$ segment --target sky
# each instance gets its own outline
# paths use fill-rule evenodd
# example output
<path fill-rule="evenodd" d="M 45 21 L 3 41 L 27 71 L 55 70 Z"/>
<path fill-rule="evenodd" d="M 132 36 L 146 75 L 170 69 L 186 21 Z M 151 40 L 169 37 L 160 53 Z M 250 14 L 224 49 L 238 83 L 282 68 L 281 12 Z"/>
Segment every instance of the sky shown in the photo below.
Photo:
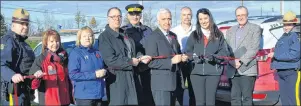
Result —
<path fill-rule="evenodd" d="M 24 8 L 30 12 L 30 19 L 33 23 L 31 24 L 36 24 L 37 20 L 44 21 L 44 17 L 45 11 L 52 12 L 52 17 L 51 19 L 55 20 L 56 24 L 60 25 L 69 23 L 73 23 L 72 27 L 76 28 L 75 21 L 75 14 L 77 11 L 77 9 L 83 13 L 86 17 L 87 22 L 94 16 L 96 20 L 100 27 L 104 27 L 107 22 L 106 14 L 108 9 L 112 7 L 117 7 L 122 10 L 123 16 L 126 13 L 125 6 L 134 3 L 138 3 L 138 1 L 1 1 L 1 14 L 5 15 L 6 22 L 10 22 L 11 17 L 14 9 L 19 8 Z M 180 9 L 185 6 L 192 8 L 193 14 L 192 23 L 195 24 L 195 15 L 197 10 L 201 8 L 208 8 L 213 15 L 215 22 L 218 23 L 223 21 L 235 19 L 235 9 L 243 3 L 240 1 L 143 1 L 144 8 L 144 12 L 151 10 L 152 15 L 155 20 L 157 11 L 161 8 L 167 8 L 171 11 L 173 18 L 173 27 L 180 24 Z M 280 15 L 280 1 L 244 1 L 243 5 L 247 7 L 249 11 L 249 16 L 272 15 Z M 300 16 L 300 1 L 284 1 L 284 6 L 283 11 L 285 12 L 291 10 Z"/>

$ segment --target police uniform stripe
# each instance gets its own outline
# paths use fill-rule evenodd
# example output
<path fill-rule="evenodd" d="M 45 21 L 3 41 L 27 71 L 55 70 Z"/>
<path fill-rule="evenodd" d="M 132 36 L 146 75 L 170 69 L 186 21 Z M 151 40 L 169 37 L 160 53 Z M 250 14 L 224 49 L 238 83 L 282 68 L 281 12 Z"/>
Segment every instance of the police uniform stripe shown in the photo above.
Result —
<path fill-rule="evenodd" d="M 300 92 L 300 87 L 299 89 L 300 85 L 300 82 L 301 72 L 299 69 L 297 72 L 297 79 L 295 87 L 295 91 L 296 95 L 295 93 L 296 97 L 296 102 L 297 106 L 300 106 L 300 94 L 299 96 Z"/>
<path fill-rule="evenodd" d="M 136 11 L 141 12 L 143 10 L 140 8 L 130 8 L 129 7 L 128 12 L 131 12 Z"/>
<path fill-rule="evenodd" d="M 13 101 L 14 103 L 13 98 L 12 94 L 9 94 L 9 106 L 13 106 Z"/>

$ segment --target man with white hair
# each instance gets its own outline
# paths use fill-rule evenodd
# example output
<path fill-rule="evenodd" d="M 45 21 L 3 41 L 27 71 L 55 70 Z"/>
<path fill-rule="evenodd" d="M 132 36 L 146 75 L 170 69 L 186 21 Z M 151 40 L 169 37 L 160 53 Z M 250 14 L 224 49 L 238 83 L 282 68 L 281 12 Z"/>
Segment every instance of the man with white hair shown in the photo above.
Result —
<path fill-rule="evenodd" d="M 170 31 L 172 18 L 171 13 L 168 9 L 160 9 L 157 14 L 158 26 L 158 28 L 153 31 L 151 35 L 146 37 L 145 43 L 145 47 L 146 55 L 148 55 L 154 57 L 152 61 L 150 62 L 148 66 L 150 67 L 151 71 L 151 88 L 155 105 L 175 105 L 176 93 L 175 91 L 177 87 L 181 87 L 180 82 L 181 79 L 177 77 L 179 72 L 178 73 L 179 66 L 178 65 L 179 63 L 187 61 L 188 57 L 189 56 L 181 54 L 180 46 L 178 42 L 177 41 L 177 35 Z"/>

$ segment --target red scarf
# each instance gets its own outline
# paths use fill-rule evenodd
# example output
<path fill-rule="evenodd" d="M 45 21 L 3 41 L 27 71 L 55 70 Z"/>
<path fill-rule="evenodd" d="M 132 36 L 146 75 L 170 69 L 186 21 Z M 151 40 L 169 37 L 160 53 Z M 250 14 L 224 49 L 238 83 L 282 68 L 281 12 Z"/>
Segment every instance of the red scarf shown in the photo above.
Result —
<path fill-rule="evenodd" d="M 42 72 L 47 74 L 40 80 L 44 80 L 45 84 L 45 105 L 65 105 L 70 103 L 69 90 L 68 75 L 68 71 L 67 67 L 63 64 L 67 56 L 65 51 L 64 51 L 57 53 L 60 55 L 58 55 L 54 53 L 48 52 L 45 57 L 41 64 Z M 32 89 L 34 88 L 38 88 L 40 84 L 40 82 L 38 79 L 34 79 L 32 83 Z"/>

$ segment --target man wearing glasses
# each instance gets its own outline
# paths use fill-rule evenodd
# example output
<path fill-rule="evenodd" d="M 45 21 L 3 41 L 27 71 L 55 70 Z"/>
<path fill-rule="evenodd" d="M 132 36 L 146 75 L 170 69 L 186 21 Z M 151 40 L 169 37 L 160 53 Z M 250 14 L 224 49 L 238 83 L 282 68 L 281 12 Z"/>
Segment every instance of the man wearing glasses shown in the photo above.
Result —
<path fill-rule="evenodd" d="M 28 37 L 27 37 L 29 26 L 29 14 L 25 9 L 19 8 L 14 11 L 12 18 L 12 23 L 11 28 L 5 35 L 1 37 L 1 93 L 1 103 L 0 105 L 14 105 L 29 106 L 31 97 L 30 96 L 30 88 L 29 81 L 28 79 L 24 79 L 24 75 L 28 75 L 29 70 L 31 66 L 34 61 L 35 57 L 33 50 L 30 47 L 25 41 Z"/>
<path fill-rule="evenodd" d="M 138 4 L 130 4 L 125 7 L 126 10 L 128 11 L 127 18 L 129 20 L 129 24 L 126 25 L 121 28 L 134 40 L 136 48 L 136 56 L 139 57 L 145 55 L 145 50 L 143 46 L 143 41 L 145 37 L 150 35 L 152 31 L 151 28 L 145 25 L 144 25 L 140 22 L 142 15 L 142 11 L 144 8 L 142 5 Z M 150 71 L 148 67 L 144 67 L 144 69 L 140 68 L 139 69 L 135 69 L 135 71 L 139 77 L 139 81 L 141 82 L 142 88 L 136 90 L 142 90 L 143 94 L 141 95 L 138 94 L 138 97 L 144 106 L 145 105 L 150 104 L 152 99 L 151 97 L 150 80 Z M 144 65 L 147 66 L 147 64 Z"/>
<path fill-rule="evenodd" d="M 106 65 L 108 66 L 109 74 L 107 81 L 109 85 L 109 105 L 138 105 L 137 91 L 140 85 L 137 75 L 135 75 L 134 69 L 140 67 L 144 67 L 140 64 L 147 64 L 151 60 L 151 56 L 142 56 L 138 59 L 136 55 L 136 50 L 135 41 L 130 37 L 126 34 L 124 30 L 120 28 L 122 17 L 121 11 L 118 7 L 113 7 L 108 10 L 107 14 L 108 18 L 108 23 L 105 28 L 105 31 L 100 34 L 99 38 L 99 49 Z"/>
<path fill-rule="evenodd" d="M 257 63 L 256 59 L 253 58 L 256 54 L 260 47 L 261 29 L 258 25 L 248 22 L 248 12 L 247 8 L 243 6 L 239 6 L 235 11 L 236 19 L 237 19 L 238 25 L 233 26 L 227 31 L 226 36 L 226 40 L 229 46 L 230 55 L 236 58 L 238 58 L 237 59 L 230 61 L 226 71 L 227 75 L 231 80 L 232 84 L 231 93 L 231 105 L 234 106 L 248 106 L 253 105 L 253 98 L 252 96 L 255 82 L 257 74 Z M 245 48 L 245 52 L 241 52 L 242 48 Z"/>

